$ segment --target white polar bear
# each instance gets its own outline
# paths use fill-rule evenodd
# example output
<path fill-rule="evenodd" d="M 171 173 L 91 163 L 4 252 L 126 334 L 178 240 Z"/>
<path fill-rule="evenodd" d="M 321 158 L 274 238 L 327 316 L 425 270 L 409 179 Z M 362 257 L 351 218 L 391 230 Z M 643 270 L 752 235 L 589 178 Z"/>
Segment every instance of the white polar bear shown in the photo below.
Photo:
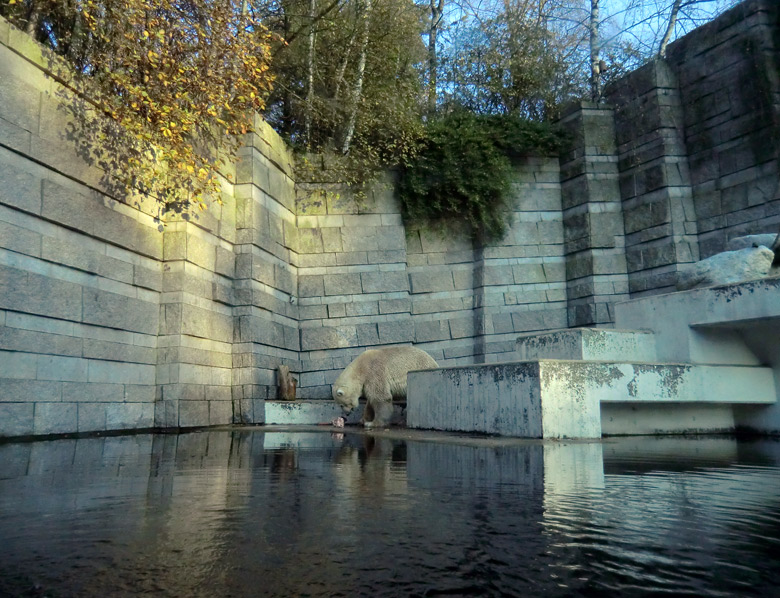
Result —
<path fill-rule="evenodd" d="M 389 348 L 367 350 L 351 362 L 337 378 L 332 387 L 332 397 L 347 414 L 358 406 L 358 400 L 361 396 L 366 399 L 363 420 L 365 428 L 386 427 L 389 423 L 393 412 L 392 399 L 406 397 L 407 385 L 407 373 L 411 370 L 436 369 L 438 365 L 433 358 L 424 351 L 413 347 L 395 347 Z"/>

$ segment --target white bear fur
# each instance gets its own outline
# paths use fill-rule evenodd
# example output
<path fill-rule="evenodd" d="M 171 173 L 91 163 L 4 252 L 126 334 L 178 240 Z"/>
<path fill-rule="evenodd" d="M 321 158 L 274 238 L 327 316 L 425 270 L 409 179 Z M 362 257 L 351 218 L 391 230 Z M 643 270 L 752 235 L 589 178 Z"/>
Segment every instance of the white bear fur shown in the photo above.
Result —
<path fill-rule="evenodd" d="M 366 428 L 386 427 L 389 423 L 393 412 L 392 402 L 393 398 L 405 398 L 407 389 L 407 373 L 412 370 L 432 369 L 439 367 L 434 359 L 423 350 L 412 347 L 394 347 L 390 348 L 367 350 L 351 362 L 337 378 L 332 387 L 332 397 L 347 414 L 358 406 L 358 401 L 361 396 L 367 400 L 362 422 Z"/>

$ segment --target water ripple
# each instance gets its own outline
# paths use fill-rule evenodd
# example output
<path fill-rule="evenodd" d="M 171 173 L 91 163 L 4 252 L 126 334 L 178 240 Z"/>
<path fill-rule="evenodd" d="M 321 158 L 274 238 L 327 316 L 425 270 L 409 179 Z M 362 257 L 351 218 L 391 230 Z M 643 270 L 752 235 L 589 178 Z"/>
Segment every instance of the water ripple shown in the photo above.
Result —
<path fill-rule="evenodd" d="M 283 446 L 266 433 L 226 432 L 61 441 L 0 446 L 0 596 L 102 597 L 107 596 L 372 596 L 707 596 L 772 596 L 780 582 L 780 470 L 778 442 L 741 444 L 733 440 L 612 442 L 604 445 L 523 445 L 502 447 L 393 441 L 346 434 L 342 445 L 324 435 Z"/>

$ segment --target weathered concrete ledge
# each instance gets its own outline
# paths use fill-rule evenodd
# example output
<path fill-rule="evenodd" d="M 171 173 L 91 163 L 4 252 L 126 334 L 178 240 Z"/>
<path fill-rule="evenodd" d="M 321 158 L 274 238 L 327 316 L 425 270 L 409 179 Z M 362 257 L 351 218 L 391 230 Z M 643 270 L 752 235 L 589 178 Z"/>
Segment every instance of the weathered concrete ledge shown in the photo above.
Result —
<path fill-rule="evenodd" d="M 341 408 L 335 402 L 319 400 L 309 401 L 304 400 L 294 401 L 275 401 L 267 400 L 265 404 L 265 424 L 308 425 L 329 422 L 335 418 L 343 415 Z M 362 416 L 362 404 L 345 419 L 348 424 L 357 424 Z"/>
<path fill-rule="evenodd" d="M 637 330 L 622 330 L 598 328 L 573 328 L 567 329 L 555 330 L 540 334 L 522 335 L 517 339 L 515 358 L 519 361 L 531 361 L 539 359 L 652 362 L 657 360 L 656 355 L 655 338 L 651 332 Z"/>
<path fill-rule="evenodd" d="M 609 404 L 637 404 L 650 411 L 673 419 L 676 405 L 772 405 L 777 401 L 773 373 L 770 368 L 738 366 L 698 366 L 686 364 L 664 364 L 540 360 L 529 362 L 495 364 L 410 372 L 408 380 L 407 425 L 412 428 L 475 432 L 531 438 L 599 438 L 602 434 L 602 409 Z M 606 408 L 610 434 L 639 434 L 632 410 Z M 719 432 L 733 430 L 735 426 L 733 417 L 722 416 L 729 410 L 717 409 L 721 416 L 707 418 L 694 426 L 696 432 Z M 671 425 L 675 432 L 689 431 L 679 425 Z M 660 431 L 665 424 L 653 424 L 653 431 Z"/>

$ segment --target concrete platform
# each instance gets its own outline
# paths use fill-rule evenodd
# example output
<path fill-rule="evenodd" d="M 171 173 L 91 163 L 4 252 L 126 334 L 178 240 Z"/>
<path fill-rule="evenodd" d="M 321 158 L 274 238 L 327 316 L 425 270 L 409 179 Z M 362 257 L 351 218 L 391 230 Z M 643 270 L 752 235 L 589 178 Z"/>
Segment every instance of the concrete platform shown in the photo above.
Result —
<path fill-rule="evenodd" d="M 343 416 L 342 410 L 335 402 L 326 400 L 311 400 L 279 401 L 267 400 L 265 404 L 265 424 L 294 425 L 315 425 L 321 423 L 329 422 L 336 417 Z M 358 422 L 362 416 L 362 404 L 346 418 L 346 423 L 353 424 Z"/>
<path fill-rule="evenodd" d="M 342 409 L 333 400 L 308 400 L 282 401 L 266 400 L 265 405 L 265 423 L 269 425 L 314 425 L 329 422 L 336 417 L 344 416 Z M 359 406 L 344 419 L 346 424 L 358 424 L 362 416 L 364 404 L 361 402 Z M 394 412 L 391 423 L 403 423 L 405 415 L 405 404 L 394 404 Z"/>
<path fill-rule="evenodd" d="M 410 428 L 473 432 L 533 438 L 598 438 L 602 436 L 602 412 L 607 417 L 610 434 L 655 433 L 666 426 L 676 432 L 720 432 L 733 430 L 735 426 L 730 407 L 736 404 L 772 405 L 777 401 L 773 373 L 770 368 L 735 366 L 697 366 L 686 364 L 664 364 L 540 360 L 529 362 L 494 364 L 409 372 L 407 424 Z M 644 429 L 636 424 L 636 409 L 611 408 L 610 404 L 637 405 L 653 423 Z M 676 415 L 676 406 L 697 404 L 691 425 L 682 423 L 691 419 L 689 414 L 681 420 Z M 710 405 L 727 404 L 728 408 L 711 409 Z M 703 416 L 697 422 L 695 413 Z"/>

